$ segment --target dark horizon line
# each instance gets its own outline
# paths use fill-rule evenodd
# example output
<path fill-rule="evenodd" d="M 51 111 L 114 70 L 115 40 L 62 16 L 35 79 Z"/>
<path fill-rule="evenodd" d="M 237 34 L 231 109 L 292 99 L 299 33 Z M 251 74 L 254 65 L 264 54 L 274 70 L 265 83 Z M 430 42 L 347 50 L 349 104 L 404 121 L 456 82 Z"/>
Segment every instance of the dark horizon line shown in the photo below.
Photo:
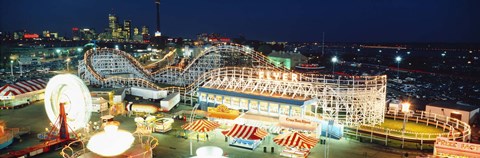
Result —
<path fill-rule="evenodd" d="M 479 44 L 480 46 L 480 41 L 459 42 L 437 41 L 353 41 L 347 40 L 341 41 L 343 40 L 330 41 L 326 40 L 325 43 L 340 43 L 361 44 Z M 322 40 L 321 39 L 317 40 L 311 40 L 301 41 L 295 40 L 291 41 L 275 40 L 270 40 L 250 39 L 246 38 L 248 42 L 249 41 L 271 42 L 278 42 L 299 43 L 317 43 L 321 44 Z M 60 36 L 65 35 L 62 37 L 73 38 L 70 36 L 65 36 L 70 33 L 62 33 L 58 32 Z M 23 30 L 27 30 L 27 33 L 35 33 L 42 36 L 42 32 L 39 33 L 35 32 L 29 32 L 28 29 L 19 29 L 18 31 Z M 7 33 L 12 33 L 17 31 L 5 31 L 4 31 L 0 30 L 0 32 Z M 184 38 L 185 40 L 185 37 L 176 37 L 165 35 L 162 36 L 166 37 L 179 38 Z M 240 38 L 240 35 L 238 35 L 234 37 L 226 37 L 233 39 Z M 194 38 L 188 38 L 191 39 L 195 39 L 195 35 L 201 34 L 203 33 L 198 33 L 192 36 L 194 37 Z M 88 29 L 92 29 L 96 30 L 95 28 L 90 28 Z M 104 33 L 102 32 L 98 32 L 98 34 L 100 33 Z M 84 27 L 87 28 L 89 27 Z M 209 34 L 211 33 L 206 33 Z M 220 34 L 222 33 L 217 33 Z"/>

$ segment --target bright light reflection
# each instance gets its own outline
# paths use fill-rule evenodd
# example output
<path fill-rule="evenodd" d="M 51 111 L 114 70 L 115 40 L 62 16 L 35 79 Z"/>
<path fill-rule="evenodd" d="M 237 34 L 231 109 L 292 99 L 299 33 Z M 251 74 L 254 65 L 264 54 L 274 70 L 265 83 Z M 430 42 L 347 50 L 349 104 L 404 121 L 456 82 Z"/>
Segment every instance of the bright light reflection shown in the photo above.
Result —
<path fill-rule="evenodd" d="M 407 113 L 405 112 L 409 112 L 409 108 L 411 104 L 407 102 L 405 102 L 401 104 L 402 106 L 402 112 Z"/>
<path fill-rule="evenodd" d="M 135 138 L 134 138 L 132 134 L 126 131 L 120 130 L 118 130 L 118 126 L 112 125 L 107 125 L 102 132 L 98 133 L 91 137 L 87 145 L 87 148 L 91 151 L 99 155 L 107 157 L 116 156 L 121 154 L 130 148 L 133 143 Z"/>
<path fill-rule="evenodd" d="M 394 59 L 398 62 L 399 62 L 403 59 L 399 56 L 398 56 Z"/>
<path fill-rule="evenodd" d="M 223 152 L 224 151 L 220 148 L 215 146 L 203 146 L 205 147 L 201 147 L 196 150 L 196 158 L 222 158 Z"/>
<path fill-rule="evenodd" d="M 330 60 L 334 63 L 338 62 L 338 58 L 335 56 Z"/>

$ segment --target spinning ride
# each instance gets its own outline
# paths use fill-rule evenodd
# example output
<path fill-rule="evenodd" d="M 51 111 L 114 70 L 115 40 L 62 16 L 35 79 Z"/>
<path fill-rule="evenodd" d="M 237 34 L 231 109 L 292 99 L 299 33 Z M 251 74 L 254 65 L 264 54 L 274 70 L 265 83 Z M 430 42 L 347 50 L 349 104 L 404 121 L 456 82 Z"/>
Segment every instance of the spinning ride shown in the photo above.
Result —
<path fill-rule="evenodd" d="M 60 113 L 60 106 L 57 106 L 61 103 L 64 103 L 67 123 L 70 128 L 74 131 L 86 127 L 91 116 L 92 102 L 89 90 L 85 85 L 82 80 L 74 75 L 68 74 L 61 74 L 63 75 L 58 75 L 50 79 L 50 80 L 45 91 L 45 109 L 49 119 L 54 124 Z"/>

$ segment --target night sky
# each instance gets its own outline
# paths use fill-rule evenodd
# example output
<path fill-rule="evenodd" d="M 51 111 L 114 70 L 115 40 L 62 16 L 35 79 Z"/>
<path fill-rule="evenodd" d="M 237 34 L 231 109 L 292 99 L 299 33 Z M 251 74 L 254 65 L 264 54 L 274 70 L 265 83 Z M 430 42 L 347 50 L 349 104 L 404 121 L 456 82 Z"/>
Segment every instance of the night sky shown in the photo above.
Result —
<path fill-rule="evenodd" d="M 323 31 L 326 35 L 326 41 L 377 42 L 480 42 L 480 1 L 476 0 L 161 0 L 161 21 L 162 33 L 169 36 L 193 38 L 196 34 L 204 32 L 210 33 L 214 32 L 231 37 L 237 37 L 242 34 L 248 39 L 255 39 L 267 41 L 321 41 Z M 47 30 L 60 32 L 62 36 L 71 37 L 71 27 L 86 27 L 95 28 L 97 32 L 103 32 L 104 28 L 108 26 L 108 14 L 113 12 L 119 17 L 122 23 L 124 19 L 132 19 L 132 26 L 148 25 L 152 34 L 155 27 L 155 9 L 154 0 L 83 0 L 79 1 L 67 0 L 1 0 L 0 5 L 0 31 L 12 31 L 23 29 L 39 33 L 43 30 Z"/>

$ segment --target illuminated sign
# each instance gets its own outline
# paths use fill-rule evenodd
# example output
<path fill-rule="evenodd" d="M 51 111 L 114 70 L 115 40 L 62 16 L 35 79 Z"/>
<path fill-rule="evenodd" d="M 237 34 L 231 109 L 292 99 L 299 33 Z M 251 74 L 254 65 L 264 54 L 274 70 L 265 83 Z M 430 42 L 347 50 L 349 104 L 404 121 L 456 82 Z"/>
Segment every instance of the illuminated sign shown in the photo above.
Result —
<path fill-rule="evenodd" d="M 28 39 L 39 38 L 39 35 L 37 34 L 24 34 L 24 38 Z"/>
<path fill-rule="evenodd" d="M 259 74 L 258 75 L 259 79 L 274 80 L 292 81 L 299 81 L 299 80 L 301 76 L 295 73 L 291 73 L 275 72 L 265 71 L 261 71 L 257 73 Z"/>
<path fill-rule="evenodd" d="M 286 121 L 300 123 L 310 124 L 312 122 L 307 120 L 302 119 L 292 118 L 285 118 Z"/>
<path fill-rule="evenodd" d="M 455 141 L 452 141 L 446 138 L 441 137 L 437 137 L 435 144 L 435 148 L 446 148 L 456 150 L 461 150 L 463 151 L 476 153 L 480 154 L 480 145 L 478 144 L 467 143 Z"/>
<path fill-rule="evenodd" d="M 306 130 L 311 131 L 315 131 L 317 128 L 318 124 L 312 121 L 300 118 L 281 116 L 279 118 L 279 125 L 290 128 Z"/>

